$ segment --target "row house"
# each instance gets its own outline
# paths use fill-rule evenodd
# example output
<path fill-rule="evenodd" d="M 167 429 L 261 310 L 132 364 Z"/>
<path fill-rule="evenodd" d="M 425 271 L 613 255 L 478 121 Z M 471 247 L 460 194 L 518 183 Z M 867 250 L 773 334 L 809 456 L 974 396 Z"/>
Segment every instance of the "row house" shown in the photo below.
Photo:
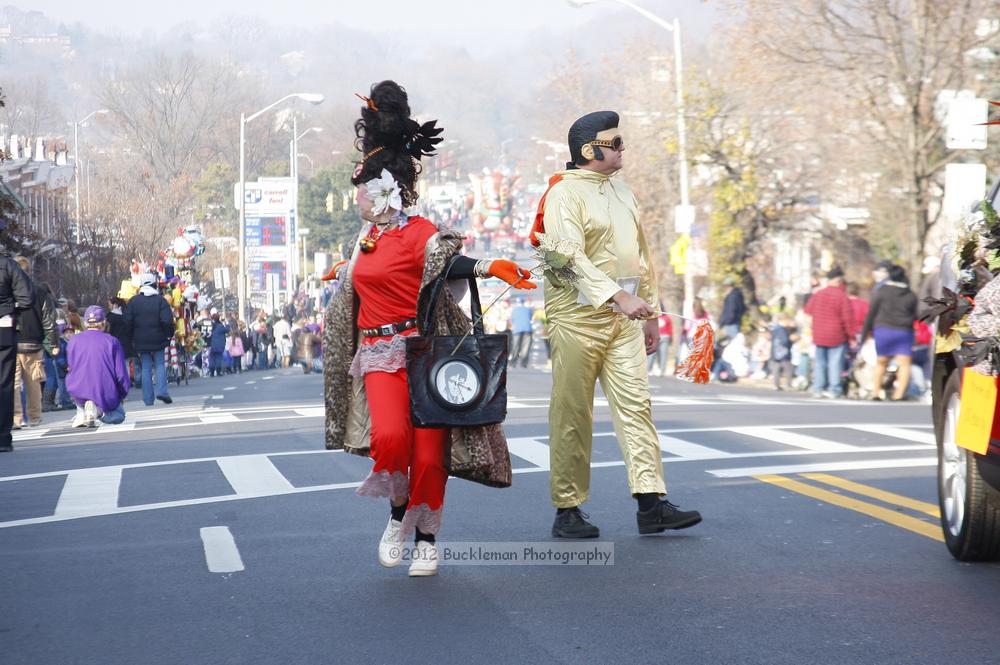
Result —
<path fill-rule="evenodd" d="M 74 203 L 71 188 L 74 184 L 74 167 L 68 163 L 65 139 L 36 139 L 32 148 L 25 149 L 19 137 L 12 135 L 7 160 L 0 163 L 0 177 L 8 188 L 14 192 L 23 204 L 17 216 L 22 229 L 37 235 L 44 241 L 63 242 L 73 237 L 70 231 L 74 214 Z"/>

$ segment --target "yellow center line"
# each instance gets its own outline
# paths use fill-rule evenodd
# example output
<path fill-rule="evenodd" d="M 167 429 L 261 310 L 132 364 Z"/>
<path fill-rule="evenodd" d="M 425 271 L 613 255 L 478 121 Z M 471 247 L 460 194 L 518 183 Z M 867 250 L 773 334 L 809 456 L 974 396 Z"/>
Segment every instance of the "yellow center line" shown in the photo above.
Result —
<path fill-rule="evenodd" d="M 849 509 L 875 518 L 940 542 L 944 540 L 940 526 L 908 515 L 900 514 L 893 510 L 848 497 L 792 479 L 775 475 L 758 475 L 753 477 L 758 480 L 820 500 L 827 503 Z"/>
<path fill-rule="evenodd" d="M 921 501 L 866 485 L 826 474 L 818 473 L 800 474 L 811 480 L 834 486 L 857 494 L 920 512 L 935 518 L 941 518 L 938 506 L 930 503 Z"/>

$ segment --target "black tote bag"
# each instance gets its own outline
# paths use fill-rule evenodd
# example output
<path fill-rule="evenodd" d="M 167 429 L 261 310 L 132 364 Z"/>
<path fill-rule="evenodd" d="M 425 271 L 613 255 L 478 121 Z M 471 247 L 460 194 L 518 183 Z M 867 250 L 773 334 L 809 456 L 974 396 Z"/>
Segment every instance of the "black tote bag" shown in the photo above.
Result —
<path fill-rule="evenodd" d="M 480 300 L 475 278 L 469 278 L 472 320 L 476 323 L 468 336 L 435 336 L 435 312 L 441 290 L 447 287 L 448 276 L 454 263 L 454 259 L 434 285 L 421 335 L 407 336 L 406 341 L 406 358 L 412 422 L 418 427 L 472 427 L 502 423 L 507 413 L 506 376 L 508 352 L 508 335 L 484 333 Z"/>

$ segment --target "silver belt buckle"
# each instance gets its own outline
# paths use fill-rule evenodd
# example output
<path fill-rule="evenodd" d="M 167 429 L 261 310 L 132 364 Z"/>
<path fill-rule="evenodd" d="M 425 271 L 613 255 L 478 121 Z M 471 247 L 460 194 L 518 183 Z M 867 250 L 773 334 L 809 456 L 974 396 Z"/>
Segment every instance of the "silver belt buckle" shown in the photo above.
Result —
<path fill-rule="evenodd" d="M 383 336 L 387 336 L 393 334 L 393 327 L 391 324 L 387 324 L 380 327 L 379 329 Z"/>

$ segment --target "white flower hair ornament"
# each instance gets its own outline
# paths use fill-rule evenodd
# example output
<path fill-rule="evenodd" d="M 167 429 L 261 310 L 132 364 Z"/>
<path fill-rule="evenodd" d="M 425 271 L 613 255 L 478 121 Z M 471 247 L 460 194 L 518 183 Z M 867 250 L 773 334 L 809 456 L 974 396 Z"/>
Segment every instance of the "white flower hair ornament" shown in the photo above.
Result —
<path fill-rule="evenodd" d="M 372 213 L 378 215 L 383 213 L 390 208 L 397 210 L 402 210 L 403 206 L 401 195 L 401 188 L 388 170 L 383 168 L 379 178 L 373 179 L 364 184 L 368 197 L 373 203 Z"/>

